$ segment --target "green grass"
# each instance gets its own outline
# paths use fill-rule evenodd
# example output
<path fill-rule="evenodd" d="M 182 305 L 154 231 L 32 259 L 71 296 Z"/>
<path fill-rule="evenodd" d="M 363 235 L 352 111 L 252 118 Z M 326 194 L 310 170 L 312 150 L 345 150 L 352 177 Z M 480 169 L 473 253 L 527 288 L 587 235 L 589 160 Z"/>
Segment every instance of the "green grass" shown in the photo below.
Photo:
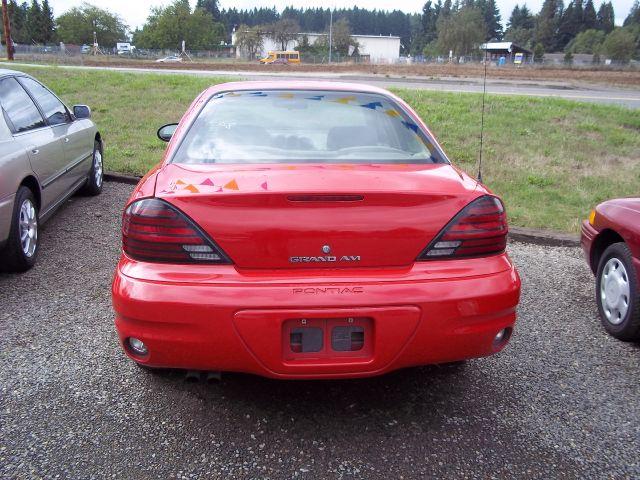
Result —
<path fill-rule="evenodd" d="M 512 225 L 576 232 L 592 207 L 603 200 L 614 197 L 640 195 L 640 111 L 618 107 L 574 102 L 556 99 L 515 96 L 488 96 L 485 115 L 484 157 L 483 181 L 505 200 Z M 480 95 L 439 93 L 420 91 L 398 90 L 398 94 L 414 107 L 423 119 L 432 127 L 452 161 L 471 174 L 477 171 L 481 109 Z"/>
<path fill-rule="evenodd" d="M 484 182 L 495 192 L 504 197 L 512 225 L 576 232 L 592 206 L 607 198 L 640 194 L 640 111 L 616 107 L 545 98 L 502 96 L 488 96 L 485 118 Z M 156 138 L 155 132 L 161 124 L 178 121 L 192 100 L 207 86 L 225 80 L 190 76 L 122 73 L 101 71 L 92 72 L 57 68 L 23 68 L 55 90 L 67 104 L 86 103 L 92 107 L 94 118 L 106 142 L 106 166 L 108 170 L 142 175 L 161 158 L 165 145 Z M 395 90 L 398 94 L 414 107 L 438 137 L 452 161 L 471 174 L 476 173 L 479 143 L 481 97 L 476 94 L 460 94 L 410 90 Z"/>

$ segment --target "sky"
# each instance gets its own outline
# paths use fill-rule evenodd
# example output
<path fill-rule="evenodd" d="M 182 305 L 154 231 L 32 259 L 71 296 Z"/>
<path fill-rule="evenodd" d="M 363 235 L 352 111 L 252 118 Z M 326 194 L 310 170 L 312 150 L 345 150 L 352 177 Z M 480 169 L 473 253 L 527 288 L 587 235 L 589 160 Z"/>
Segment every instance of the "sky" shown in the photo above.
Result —
<path fill-rule="evenodd" d="M 397 9 L 407 12 L 419 12 L 426 0 L 369 0 L 365 1 L 349 0 L 320 0 L 316 2 L 301 0 L 223 0 L 219 2 L 221 8 L 230 8 L 234 7 L 238 9 L 258 7 L 275 7 L 280 11 L 285 7 L 291 5 L 295 7 L 327 7 L 334 6 L 338 8 L 355 6 L 368 9 Z M 163 6 L 169 4 L 173 0 L 154 0 L 148 1 L 136 0 L 86 0 L 99 7 L 105 8 L 119 15 L 132 30 L 143 25 L 152 6 Z M 543 0 L 496 0 L 504 23 L 507 20 L 513 8 L 517 4 L 526 3 L 532 12 L 537 13 L 542 5 Z M 621 25 L 631 8 L 633 0 L 612 0 L 616 16 L 616 24 Z M 72 7 L 81 5 L 85 0 L 49 0 L 56 17 Z M 597 10 L 602 0 L 593 0 Z M 197 0 L 190 0 L 193 6 Z M 564 0 L 566 4 L 570 0 Z"/>

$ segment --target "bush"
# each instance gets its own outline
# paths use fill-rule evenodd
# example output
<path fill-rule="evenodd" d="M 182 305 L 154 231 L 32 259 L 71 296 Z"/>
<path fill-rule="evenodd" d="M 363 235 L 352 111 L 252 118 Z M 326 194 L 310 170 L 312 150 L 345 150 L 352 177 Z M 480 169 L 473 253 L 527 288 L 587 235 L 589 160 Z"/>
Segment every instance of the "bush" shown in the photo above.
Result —
<path fill-rule="evenodd" d="M 603 51 L 610 59 L 625 63 L 629 62 L 633 56 L 635 51 L 635 37 L 629 28 L 615 28 L 606 38 L 603 44 Z"/>

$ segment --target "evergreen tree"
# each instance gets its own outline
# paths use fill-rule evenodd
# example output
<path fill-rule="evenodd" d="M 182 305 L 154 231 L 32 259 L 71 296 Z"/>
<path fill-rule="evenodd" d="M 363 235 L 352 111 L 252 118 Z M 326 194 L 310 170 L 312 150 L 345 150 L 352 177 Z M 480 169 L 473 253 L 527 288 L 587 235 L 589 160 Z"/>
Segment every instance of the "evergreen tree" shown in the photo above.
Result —
<path fill-rule="evenodd" d="M 49 4 L 49 0 L 43 0 L 42 9 L 42 21 L 41 19 L 42 25 L 42 39 L 43 43 L 50 43 L 54 41 L 55 33 L 55 23 L 52 10 Z"/>
<path fill-rule="evenodd" d="M 600 7 L 597 13 L 597 23 L 596 28 L 605 32 L 605 33 L 609 33 L 614 30 L 615 22 L 614 24 L 615 19 L 614 10 L 613 6 L 611 2 L 603 2 Z"/>
<path fill-rule="evenodd" d="M 545 51 L 549 52 L 554 50 L 556 46 L 556 37 L 558 30 L 562 8 L 558 0 L 544 0 L 541 10 L 538 16 L 536 28 L 536 38 L 537 42 L 541 43 Z"/>
<path fill-rule="evenodd" d="M 562 15 L 558 29 L 555 46 L 557 50 L 561 50 L 565 48 L 574 37 L 579 33 L 584 30 L 583 25 L 583 11 L 582 0 L 573 0 L 564 11 Z"/>
<path fill-rule="evenodd" d="M 450 0 L 445 0 L 442 8 L 440 16 L 443 17 L 447 17 L 451 15 L 452 11 L 452 1 Z"/>
<path fill-rule="evenodd" d="M 513 42 L 520 46 L 532 48 L 533 44 L 535 25 L 535 19 L 525 4 L 521 7 L 516 4 L 507 23 L 507 29 L 505 32 L 504 38 L 509 41 Z"/>
<path fill-rule="evenodd" d="M 582 31 L 591 29 L 595 29 L 597 25 L 597 16 L 593 2 L 593 0 L 587 0 L 584 8 L 583 15 Z"/>
<path fill-rule="evenodd" d="M 19 5 L 15 0 L 10 0 L 8 3 L 8 11 L 11 25 L 12 37 L 13 41 L 18 44 L 30 42 L 28 34 L 27 19 L 29 9 L 28 5 L 25 1 Z"/>
<path fill-rule="evenodd" d="M 432 7 L 432 1 L 430 0 L 425 3 L 423 8 L 422 21 L 422 36 L 423 44 L 425 45 L 437 39 L 437 24 L 438 14 L 441 7 L 439 3 L 434 7 Z"/>
<path fill-rule="evenodd" d="M 498 8 L 494 0 L 477 0 L 476 5 L 480 10 L 482 14 L 486 29 L 485 41 L 492 40 L 501 40 L 503 36 L 503 29 L 501 21 L 501 16 Z M 473 6 L 473 0 L 470 0 L 470 6 Z"/>
<path fill-rule="evenodd" d="M 526 29 L 531 29 L 535 28 L 535 19 L 531 12 L 525 4 L 522 5 L 522 7 L 516 4 L 507 23 L 507 29 L 517 29 L 521 28 Z"/>
<path fill-rule="evenodd" d="M 640 5 L 639 0 L 635 0 L 631 8 L 630 12 L 624 21 L 623 25 L 626 27 L 636 25 L 640 25 Z"/>
<path fill-rule="evenodd" d="M 218 0 L 198 0 L 196 6 L 196 7 L 204 10 L 209 13 L 216 22 L 220 20 L 220 12 L 218 4 Z"/>
<path fill-rule="evenodd" d="M 520 24 L 521 12 L 520 5 L 516 4 L 513 9 L 509 18 L 507 22 L 507 29 L 520 28 Z"/>
<path fill-rule="evenodd" d="M 42 34 L 44 30 L 44 24 L 42 10 L 38 1 L 36 0 L 32 0 L 31 4 L 27 13 L 27 21 L 28 43 L 42 43 L 43 41 Z"/>

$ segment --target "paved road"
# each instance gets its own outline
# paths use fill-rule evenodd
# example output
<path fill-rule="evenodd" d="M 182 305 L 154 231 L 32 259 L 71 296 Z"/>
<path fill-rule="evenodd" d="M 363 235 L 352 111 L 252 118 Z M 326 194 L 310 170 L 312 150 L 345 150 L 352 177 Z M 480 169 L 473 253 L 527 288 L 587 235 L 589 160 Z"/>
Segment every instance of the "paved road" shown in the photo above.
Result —
<path fill-rule="evenodd" d="M 511 345 L 499 356 L 469 362 L 464 368 L 428 367 L 402 371 L 382 377 L 356 381 L 282 382 L 235 374 L 224 376 L 221 384 L 187 384 L 181 374 L 152 375 L 138 369 L 121 353 L 112 323 L 109 286 L 118 253 L 120 212 L 131 186 L 109 183 L 99 198 L 74 198 L 43 228 L 41 258 L 34 270 L 22 275 L 0 275 L 0 478 L 309 478 L 362 478 L 373 479 L 433 477 L 460 478 L 636 478 L 640 477 L 640 408 L 638 382 L 640 375 L 639 345 L 621 343 L 604 334 L 597 321 L 591 276 L 578 249 L 511 245 L 511 252 L 522 273 L 524 290 L 519 322 Z"/>
<path fill-rule="evenodd" d="M 397 87 L 452 92 L 483 93 L 482 79 L 449 78 L 431 79 L 416 77 L 388 77 L 380 75 L 364 75 L 360 73 L 347 74 L 331 73 L 298 73 L 294 75 L 286 73 L 267 72 L 262 73 L 237 71 L 239 72 L 201 70 L 155 69 L 104 67 L 63 66 L 62 68 L 79 69 L 100 69 L 141 73 L 182 74 L 188 75 L 226 77 L 237 79 L 254 80 L 283 80 L 298 79 L 302 80 L 319 79 L 333 81 L 353 81 L 388 88 Z M 640 108 L 640 90 L 583 84 L 575 86 L 560 79 L 556 82 L 499 80 L 488 80 L 487 93 L 502 95 L 517 95 L 560 98 L 578 101 L 620 105 L 636 109 Z M 11 67 L 11 64 L 0 62 L 0 65 Z"/>

